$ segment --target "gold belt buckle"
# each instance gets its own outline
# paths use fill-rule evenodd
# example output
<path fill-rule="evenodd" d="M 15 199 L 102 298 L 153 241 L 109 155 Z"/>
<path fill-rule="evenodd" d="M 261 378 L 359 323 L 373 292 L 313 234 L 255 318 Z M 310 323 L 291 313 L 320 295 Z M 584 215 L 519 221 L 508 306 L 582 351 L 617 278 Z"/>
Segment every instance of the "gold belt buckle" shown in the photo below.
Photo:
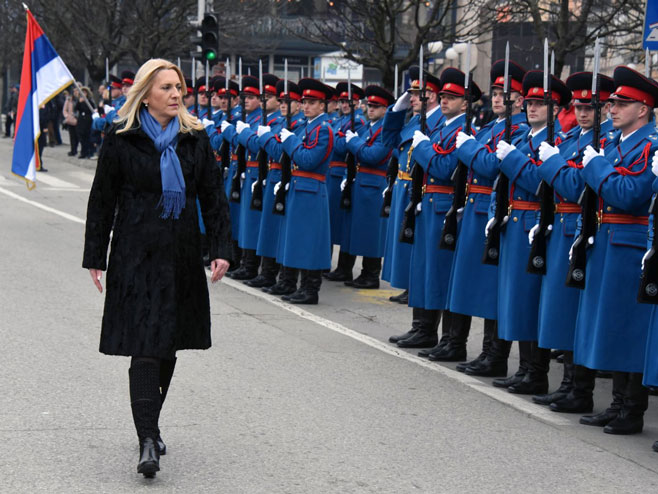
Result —
<path fill-rule="evenodd" d="M 425 184 L 423 184 L 422 189 L 422 194 L 424 195 L 426 193 L 426 189 L 427 185 Z"/>

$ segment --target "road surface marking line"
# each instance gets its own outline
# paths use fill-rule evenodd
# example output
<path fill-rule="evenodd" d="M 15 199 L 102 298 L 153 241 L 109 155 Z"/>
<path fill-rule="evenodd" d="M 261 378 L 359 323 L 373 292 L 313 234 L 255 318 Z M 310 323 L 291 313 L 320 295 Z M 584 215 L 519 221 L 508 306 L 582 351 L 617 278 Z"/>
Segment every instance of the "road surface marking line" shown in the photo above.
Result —
<path fill-rule="evenodd" d="M 27 199 L 4 188 L 0 186 L 0 192 L 12 198 L 26 203 L 43 210 L 67 219 L 76 223 L 85 224 L 85 220 L 42 204 L 38 202 Z"/>

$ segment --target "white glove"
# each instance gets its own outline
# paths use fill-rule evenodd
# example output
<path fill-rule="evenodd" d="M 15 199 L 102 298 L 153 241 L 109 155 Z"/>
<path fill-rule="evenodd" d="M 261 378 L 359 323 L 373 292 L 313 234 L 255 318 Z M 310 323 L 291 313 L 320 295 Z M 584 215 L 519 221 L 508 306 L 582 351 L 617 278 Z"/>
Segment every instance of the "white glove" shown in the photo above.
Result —
<path fill-rule="evenodd" d="M 545 162 L 554 155 L 559 154 L 559 149 L 555 146 L 549 144 L 545 141 L 540 144 L 539 151 L 539 157 L 540 161 Z"/>
<path fill-rule="evenodd" d="M 201 121 L 202 125 L 207 128 L 207 127 L 216 125 L 215 124 L 212 120 L 205 118 L 204 117 Z"/>
<path fill-rule="evenodd" d="M 587 165 L 594 157 L 599 156 L 604 156 L 604 151 L 600 149 L 597 153 L 592 146 L 588 145 L 584 150 L 582 163 L 583 167 L 586 167 Z"/>
<path fill-rule="evenodd" d="M 289 182 L 285 184 L 285 191 L 288 191 L 290 186 L 290 183 Z"/>
<path fill-rule="evenodd" d="M 398 98 L 394 106 L 393 107 L 393 111 L 401 111 L 406 110 L 411 107 L 411 104 L 410 99 L 411 95 L 409 92 L 405 92 Z"/>
<path fill-rule="evenodd" d="M 652 171 L 654 174 L 654 175 L 658 176 L 658 151 L 655 152 L 652 158 Z"/>
<path fill-rule="evenodd" d="M 510 144 L 503 140 L 498 143 L 496 150 L 496 155 L 500 161 L 505 159 L 510 152 L 516 148 L 515 146 Z"/>
<path fill-rule="evenodd" d="M 468 140 L 474 139 L 474 137 L 465 133 L 460 131 L 457 135 L 456 140 L 456 148 L 459 149 L 462 145 L 462 144 Z"/>
<path fill-rule="evenodd" d="M 281 182 L 279 181 L 274 185 L 273 192 L 276 197 L 276 195 L 281 185 Z"/>
<path fill-rule="evenodd" d="M 352 131 L 353 130 L 347 130 L 346 134 L 345 135 L 346 142 L 349 143 L 351 139 L 358 136 L 358 134 L 357 133 Z"/>
<path fill-rule="evenodd" d="M 232 125 L 232 124 L 225 120 L 221 122 L 220 127 L 222 132 L 224 132 L 228 127 Z"/>
<path fill-rule="evenodd" d="M 281 142 L 285 142 L 286 139 L 293 135 L 293 133 L 288 130 L 284 128 L 282 128 L 280 132 L 280 136 Z"/>
<path fill-rule="evenodd" d="M 488 237 L 495 220 L 495 217 L 493 217 L 489 219 L 485 227 L 485 237 Z"/>
<path fill-rule="evenodd" d="M 416 207 L 416 214 L 419 214 L 422 210 L 422 202 L 419 202 Z"/>
<path fill-rule="evenodd" d="M 416 148 L 418 144 L 424 141 L 429 141 L 430 139 L 423 133 L 419 130 L 415 130 L 412 143 L 412 148 Z"/>
<path fill-rule="evenodd" d="M 541 225 L 537 224 L 533 226 L 528 235 L 529 244 L 532 245 L 534 240 L 535 235 L 536 235 L 540 228 L 540 226 Z"/>
<path fill-rule="evenodd" d="M 345 179 L 343 179 L 340 185 L 340 189 L 342 192 L 345 188 L 347 181 L 346 177 Z"/>
<path fill-rule="evenodd" d="M 240 120 L 236 124 L 236 130 L 239 135 L 245 129 L 250 127 L 248 124 Z"/>
<path fill-rule="evenodd" d="M 263 126 L 259 125 L 257 131 L 257 137 L 260 137 L 269 132 L 271 132 L 271 130 L 270 126 Z"/>

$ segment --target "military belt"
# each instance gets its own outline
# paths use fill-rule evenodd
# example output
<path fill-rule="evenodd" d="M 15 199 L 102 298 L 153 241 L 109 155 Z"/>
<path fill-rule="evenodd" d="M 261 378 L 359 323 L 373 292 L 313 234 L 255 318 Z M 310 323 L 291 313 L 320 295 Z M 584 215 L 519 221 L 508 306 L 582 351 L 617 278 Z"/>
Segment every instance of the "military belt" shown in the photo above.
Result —
<path fill-rule="evenodd" d="M 292 172 L 292 176 L 299 177 L 309 178 L 317 180 L 323 183 L 326 181 L 326 176 L 323 174 L 316 173 L 304 171 L 302 170 L 293 170 Z"/>
<path fill-rule="evenodd" d="M 423 193 L 434 193 L 451 194 L 455 191 L 454 190 L 453 186 L 435 185 L 427 185 L 423 186 Z"/>
<path fill-rule="evenodd" d="M 386 176 L 386 172 L 387 171 L 378 169 L 360 166 L 357 167 L 357 172 L 359 173 L 363 173 L 375 175 L 384 177 Z"/>
<path fill-rule="evenodd" d="M 601 216 L 601 223 L 616 224 L 636 224 L 648 226 L 648 216 L 637 216 L 626 214 L 603 213 Z"/>
<path fill-rule="evenodd" d="M 582 211 L 581 206 L 576 203 L 570 203 L 559 203 L 555 204 L 555 213 L 581 213 Z"/>

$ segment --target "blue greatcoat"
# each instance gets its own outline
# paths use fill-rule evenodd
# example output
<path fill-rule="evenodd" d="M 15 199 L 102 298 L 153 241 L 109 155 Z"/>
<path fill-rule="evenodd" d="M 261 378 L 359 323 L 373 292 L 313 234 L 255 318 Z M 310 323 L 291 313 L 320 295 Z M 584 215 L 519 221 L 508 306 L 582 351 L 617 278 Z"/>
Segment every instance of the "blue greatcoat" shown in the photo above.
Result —
<path fill-rule="evenodd" d="M 500 339 L 512 341 L 537 341 L 538 312 L 539 298 L 542 277 L 527 273 L 526 268 L 530 252 L 528 233 L 535 224 L 538 211 L 514 209 L 511 213 L 509 219 L 501 233 L 500 245 L 501 253 L 498 276 L 498 330 Z M 517 149 L 511 151 L 505 159 L 500 162 L 501 171 L 510 179 L 510 201 L 527 201 L 539 204 L 535 193 L 541 181 L 536 163 L 539 145 L 546 139 L 547 128 L 530 139 L 530 128 L 514 143 Z M 555 120 L 555 135 L 559 134 L 559 122 Z M 494 194 L 491 201 L 495 201 Z"/>
<path fill-rule="evenodd" d="M 457 151 L 458 158 L 469 168 L 468 181 L 468 195 L 461 222 L 452 268 L 450 283 L 449 308 L 452 312 L 490 319 L 497 319 L 498 267 L 481 263 L 485 240 L 485 228 L 488 218 L 488 211 L 491 197 L 490 193 L 480 192 L 472 192 L 473 186 L 481 186 L 491 188 L 499 172 L 499 161 L 495 154 L 496 145 L 504 137 L 505 119 L 499 121 L 495 120 L 482 127 L 474 140 L 467 140 Z M 512 116 L 511 125 L 512 139 L 519 136 L 528 129 L 524 112 Z"/>
<path fill-rule="evenodd" d="M 257 255 L 273 258 L 277 257 L 279 237 L 283 216 L 274 214 L 273 210 L 275 197 L 273 192 L 275 184 L 281 181 L 281 169 L 277 167 L 284 148 L 276 136 L 285 124 L 285 119 L 277 112 L 278 117 L 274 123 L 271 115 L 268 119 L 268 124 L 272 130 L 258 138 L 259 146 L 267 151 L 270 162 L 270 168 L 267 175 L 265 187 L 263 189 L 263 203 L 257 248 Z M 303 116 L 300 112 L 291 118 L 291 130 L 295 130 Z"/>
<path fill-rule="evenodd" d="M 231 180 L 235 173 L 237 162 L 232 158 L 230 165 L 224 176 L 224 186 L 226 195 L 229 200 L 229 206 L 231 222 L 231 235 L 233 240 L 237 241 L 239 234 L 239 222 L 240 204 L 230 201 L 230 196 Z M 220 131 L 220 125 L 217 125 L 215 129 L 208 131 L 212 148 L 218 152 L 222 143 L 227 138 Z M 234 123 L 241 119 L 242 111 L 240 105 L 231 109 L 231 118 L 230 122 Z M 232 156 L 235 152 L 235 148 L 232 143 L 231 139 L 227 139 L 231 147 Z M 224 113 L 224 120 L 227 118 Z M 233 131 L 233 136 L 236 134 Z"/>
<path fill-rule="evenodd" d="M 589 250 L 587 264 L 585 289 L 581 295 L 574 340 L 574 362 L 593 369 L 627 372 L 643 372 L 646 345 L 651 309 L 651 305 L 638 303 L 636 299 L 641 269 L 641 260 L 646 247 L 647 225 L 606 223 L 605 215 L 613 213 L 646 217 L 651 199 L 653 177 L 650 161 L 658 145 L 658 137 L 653 123 L 649 123 L 636 131 L 621 143 L 619 133 L 605 148 L 605 157 L 595 157 L 582 171 L 585 180 L 599 195 L 602 200 L 603 223 L 595 235 L 594 244 Z"/>
<path fill-rule="evenodd" d="M 383 144 L 381 135 L 383 119 L 370 123 L 362 131 L 359 137 L 353 137 L 346 147 L 355 155 L 358 165 L 358 170 L 352 190 L 352 208 L 345 214 L 343 233 L 341 241 L 341 249 L 353 255 L 369 257 L 383 257 L 387 219 L 381 216 L 382 192 L 386 185 L 386 170 L 392 151 L 390 147 Z"/>
<path fill-rule="evenodd" d="M 241 248 L 255 250 L 257 245 L 261 212 L 250 208 L 252 194 L 251 190 L 252 184 L 258 179 L 258 169 L 256 158 L 259 149 L 257 140 L 254 138 L 247 142 L 248 135 L 238 135 L 235 126 L 230 126 L 225 131 L 226 137 L 234 144 L 237 152 L 237 148 L 238 144 L 242 144 L 245 148 L 247 162 L 247 166 L 245 172 L 245 178 L 241 183 L 241 188 L 239 208 L 239 226 L 238 244 Z M 262 113 L 260 107 L 247 115 L 246 122 L 253 131 L 257 130 L 258 125 L 261 125 Z M 229 182 L 232 177 L 229 172 Z"/>
<path fill-rule="evenodd" d="M 658 312 L 655 304 L 651 308 L 651 315 L 649 325 L 646 349 L 645 358 L 643 382 L 644 386 L 658 386 L 658 356 Z M 654 217 L 650 214 L 648 229 L 649 227 L 649 235 L 647 249 L 651 249 L 653 238 L 653 225 Z M 658 177 L 653 181 L 653 189 L 654 193 L 658 193 Z"/>
<path fill-rule="evenodd" d="M 409 305 L 416 308 L 433 309 L 447 309 L 449 280 L 453 257 L 453 251 L 438 248 L 446 213 L 452 204 L 453 193 L 427 192 L 423 194 L 421 212 L 416 219 L 415 237 L 411 253 L 409 292 Z M 424 169 L 427 186 L 452 186 L 451 178 L 459 160 L 454 150 L 456 135 L 464 126 L 465 116 L 462 114 L 447 125 L 442 119 L 435 128 L 431 130 L 431 141 L 423 141 L 413 150 L 412 159 Z"/>
<path fill-rule="evenodd" d="M 342 225 L 345 212 L 340 206 L 342 192 L 339 185 L 346 176 L 346 165 L 345 161 L 347 150 L 344 139 L 339 139 L 344 136 L 346 131 L 350 129 L 351 122 L 349 114 L 337 118 L 331 125 L 334 137 L 334 141 L 333 152 L 327 177 L 327 189 L 329 194 L 331 226 L 331 243 L 338 245 L 341 243 Z M 354 131 L 360 133 L 366 124 L 361 109 L 354 109 L 355 117 Z"/>
<path fill-rule="evenodd" d="M 329 269 L 331 265 L 331 255 L 329 202 L 326 184 L 326 178 L 334 142 L 332 129 L 327 120 L 327 114 L 322 114 L 307 124 L 302 139 L 294 135 L 287 138 L 283 144 L 284 149 L 291 158 L 293 166 L 293 174 L 286 202 L 285 226 L 282 230 L 283 254 L 281 261 L 284 266 L 310 270 Z M 298 171 L 302 173 L 314 173 L 316 178 L 295 175 Z"/>
<path fill-rule="evenodd" d="M 408 290 L 411 252 L 412 245 L 399 241 L 400 230 L 403 220 L 404 211 L 410 201 L 411 183 L 408 178 L 413 164 L 409 151 L 411 147 L 414 131 L 420 129 L 420 120 L 418 115 L 412 116 L 405 125 L 406 111 L 393 111 L 391 106 L 384 117 L 382 138 L 385 145 L 393 147 L 398 156 L 399 170 L 398 177 L 394 183 L 391 202 L 391 207 L 385 241 L 384 258 L 382 272 L 382 278 L 390 283 L 393 287 Z M 435 128 L 442 119 L 441 109 L 437 107 L 427 118 L 427 128 Z"/>
<path fill-rule="evenodd" d="M 573 350 L 573 343 L 576 319 L 581 291 L 575 288 L 566 286 L 565 282 L 569 266 L 568 254 L 574 239 L 579 212 L 556 212 L 553 229 L 547 240 L 547 273 L 543 277 L 540 295 L 538 329 L 538 343 L 540 347 L 565 350 Z M 585 186 L 581 168 L 582 156 L 586 146 L 592 144 L 592 130 L 582 133 L 579 126 L 571 130 L 564 142 L 559 145 L 560 154 L 552 156 L 540 166 L 538 170 L 541 177 L 555 189 L 554 204 L 570 203 L 574 208 Z M 612 128 L 611 121 L 606 121 L 601 126 L 601 136 L 606 135 Z"/>
<path fill-rule="evenodd" d="M 118 116 L 117 111 L 124 105 L 126 101 L 126 97 L 122 94 L 117 98 L 112 100 L 111 106 L 113 109 L 106 113 L 105 117 L 98 117 L 93 119 L 92 124 L 92 130 L 99 132 L 104 132 L 107 124 L 113 122 Z"/>

